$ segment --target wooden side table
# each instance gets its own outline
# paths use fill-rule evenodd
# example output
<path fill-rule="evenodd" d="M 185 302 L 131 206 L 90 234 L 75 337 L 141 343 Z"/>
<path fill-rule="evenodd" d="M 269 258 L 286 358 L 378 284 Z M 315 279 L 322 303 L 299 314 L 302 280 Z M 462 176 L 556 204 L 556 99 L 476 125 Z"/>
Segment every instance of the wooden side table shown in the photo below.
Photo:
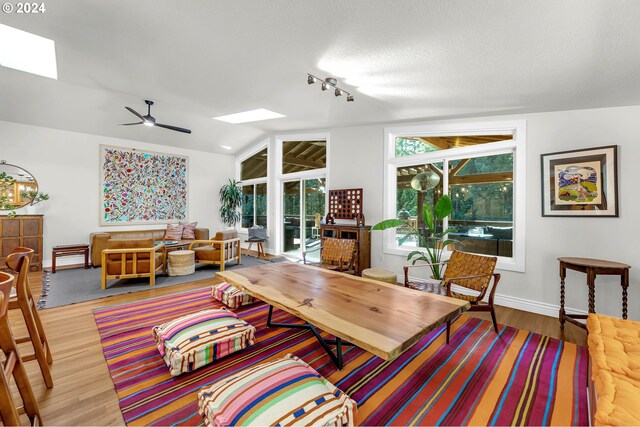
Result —
<path fill-rule="evenodd" d="M 52 273 L 56 273 L 56 258 L 59 257 L 66 256 L 84 254 L 84 269 L 89 268 L 89 244 L 73 244 L 71 245 L 64 245 L 54 246 L 52 249 Z"/>
<path fill-rule="evenodd" d="M 621 279 L 622 295 L 622 315 L 623 319 L 627 319 L 627 291 L 629 284 L 629 272 L 630 266 L 622 263 L 588 258 L 560 257 L 559 261 L 561 285 L 560 294 L 560 303 L 559 320 L 562 328 L 564 328 L 564 322 L 569 321 L 583 328 L 587 328 L 584 324 L 575 319 L 586 319 L 588 315 L 571 315 L 566 313 L 564 309 L 565 299 L 565 284 L 566 270 L 568 269 L 585 273 L 587 275 L 588 297 L 588 313 L 595 313 L 595 281 L 597 275 L 619 275 Z"/>

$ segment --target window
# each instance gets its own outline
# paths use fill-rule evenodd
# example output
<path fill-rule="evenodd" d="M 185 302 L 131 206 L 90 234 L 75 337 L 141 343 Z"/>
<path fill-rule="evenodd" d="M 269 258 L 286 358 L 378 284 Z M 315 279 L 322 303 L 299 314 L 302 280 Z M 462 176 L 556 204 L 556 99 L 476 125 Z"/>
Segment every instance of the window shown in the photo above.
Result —
<path fill-rule="evenodd" d="M 425 227 L 422 212 L 424 204 L 432 205 L 444 194 L 450 195 L 454 209 L 443 227 L 455 228 L 449 237 L 459 242 L 449 247 L 468 252 L 498 256 L 500 268 L 524 271 L 524 215 L 525 187 L 524 148 L 526 131 L 524 122 L 510 122 L 496 128 L 496 123 L 445 126 L 441 125 L 386 129 L 386 158 L 387 166 L 385 218 L 399 218 L 407 221 L 408 226 L 386 232 L 384 238 L 385 253 L 406 255 L 417 247 L 416 238 L 409 232 L 412 228 L 425 233 Z"/>
<path fill-rule="evenodd" d="M 246 185 L 242 186 L 243 194 L 242 221 L 242 228 L 250 228 L 255 225 L 259 225 L 266 229 L 267 223 L 267 183 L 259 183 L 261 184 Z"/>
<path fill-rule="evenodd" d="M 240 170 L 240 177 L 243 195 L 242 218 L 242 228 L 250 228 L 257 225 L 267 229 L 267 183 L 268 161 L 268 148 L 264 146 L 258 149 L 239 162 Z"/>
<path fill-rule="evenodd" d="M 267 178 L 267 172 L 268 160 L 267 147 L 241 162 L 241 168 L 240 179 L 243 181 L 260 178 Z"/>
<path fill-rule="evenodd" d="M 284 141 L 282 144 L 282 174 L 287 174 L 326 168 L 326 140 L 319 140 L 317 141 Z"/>

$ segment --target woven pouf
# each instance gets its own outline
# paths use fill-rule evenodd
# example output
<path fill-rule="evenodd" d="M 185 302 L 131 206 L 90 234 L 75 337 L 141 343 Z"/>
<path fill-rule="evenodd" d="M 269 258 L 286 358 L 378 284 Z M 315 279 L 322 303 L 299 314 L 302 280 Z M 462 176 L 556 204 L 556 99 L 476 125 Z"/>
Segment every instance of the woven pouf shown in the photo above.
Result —
<path fill-rule="evenodd" d="M 195 252 L 191 250 L 176 250 L 168 253 L 168 272 L 169 276 L 180 276 L 192 274 L 195 272 Z"/>
<path fill-rule="evenodd" d="M 247 294 L 243 291 L 226 282 L 223 282 L 212 286 L 212 297 L 221 302 L 231 309 L 233 309 L 256 302 L 259 300 Z"/>
<path fill-rule="evenodd" d="M 397 278 L 396 274 L 388 270 L 383 269 L 379 268 L 370 268 L 362 271 L 362 277 L 380 281 L 392 284 L 397 285 Z"/>
<path fill-rule="evenodd" d="M 152 332 L 156 345 L 172 376 L 192 371 L 254 344 L 255 328 L 231 312 L 225 309 L 210 309 L 186 315 L 153 328 Z"/>

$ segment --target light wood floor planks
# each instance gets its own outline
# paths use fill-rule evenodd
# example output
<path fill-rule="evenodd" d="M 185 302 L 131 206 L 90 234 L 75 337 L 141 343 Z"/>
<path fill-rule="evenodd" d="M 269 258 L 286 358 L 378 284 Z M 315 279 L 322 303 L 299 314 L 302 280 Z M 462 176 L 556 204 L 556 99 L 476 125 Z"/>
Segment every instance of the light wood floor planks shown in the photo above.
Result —
<path fill-rule="evenodd" d="M 51 346 L 54 359 L 52 370 L 55 386 L 50 390 L 46 389 L 36 361 L 27 362 L 28 373 L 39 404 L 45 425 L 124 425 L 113 383 L 109 375 L 92 312 L 95 308 L 210 286 L 217 279 L 212 279 L 164 288 L 153 289 L 40 311 Z M 586 346 L 586 331 L 567 323 L 564 334 L 560 329 L 558 319 L 502 307 L 497 307 L 497 318 L 500 323 L 580 344 Z M 11 322 L 15 335 L 24 335 L 26 331 L 19 313 L 11 311 Z M 29 278 L 34 296 L 40 295 L 41 273 L 32 273 Z M 472 313 L 471 315 L 489 320 L 488 314 Z M 28 346 L 25 351 L 32 351 Z"/>

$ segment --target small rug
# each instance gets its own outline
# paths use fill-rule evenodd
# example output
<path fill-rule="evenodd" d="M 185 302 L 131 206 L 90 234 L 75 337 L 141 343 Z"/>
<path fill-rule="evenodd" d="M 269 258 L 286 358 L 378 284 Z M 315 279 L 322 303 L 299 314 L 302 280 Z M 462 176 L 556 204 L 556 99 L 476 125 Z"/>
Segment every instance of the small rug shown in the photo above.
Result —
<path fill-rule="evenodd" d="M 342 371 L 337 370 L 310 331 L 266 327 L 267 304 L 259 303 L 237 310 L 238 314 L 257 328 L 256 345 L 193 372 L 176 378 L 170 376 L 151 336 L 151 327 L 187 313 L 220 306 L 210 295 L 210 288 L 197 290 L 94 310 L 106 361 L 117 392 L 124 420 L 129 425 L 202 425 L 203 421 L 197 412 L 197 393 L 199 389 L 249 366 L 291 353 L 303 359 L 330 381 L 358 402 L 357 424 L 367 425 L 588 425 L 586 388 L 587 368 L 587 352 L 584 347 L 502 325 L 498 336 L 489 322 L 461 315 L 452 326 L 451 345 L 446 345 L 442 327 L 435 330 L 393 361 L 387 362 L 357 347 L 346 347 L 344 354 L 345 365 Z M 294 322 L 300 320 L 280 310 L 274 310 L 275 322 Z"/>
<path fill-rule="evenodd" d="M 55 307 L 128 293 L 150 289 L 149 279 L 145 278 L 133 279 L 109 280 L 107 289 L 101 289 L 101 268 L 75 268 L 59 270 L 54 274 L 47 270 L 43 271 L 42 293 L 38 305 L 39 309 Z M 213 278 L 219 269 L 218 265 L 204 264 L 196 265 L 195 273 L 183 276 L 156 276 L 156 282 L 154 288 L 166 287 L 184 283 Z M 234 262 L 227 263 L 225 269 L 230 270 L 249 267 L 267 263 L 285 261 L 284 256 L 268 260 L 247 255 L 242 255 L 242 264 L 238 265 Z"/>

